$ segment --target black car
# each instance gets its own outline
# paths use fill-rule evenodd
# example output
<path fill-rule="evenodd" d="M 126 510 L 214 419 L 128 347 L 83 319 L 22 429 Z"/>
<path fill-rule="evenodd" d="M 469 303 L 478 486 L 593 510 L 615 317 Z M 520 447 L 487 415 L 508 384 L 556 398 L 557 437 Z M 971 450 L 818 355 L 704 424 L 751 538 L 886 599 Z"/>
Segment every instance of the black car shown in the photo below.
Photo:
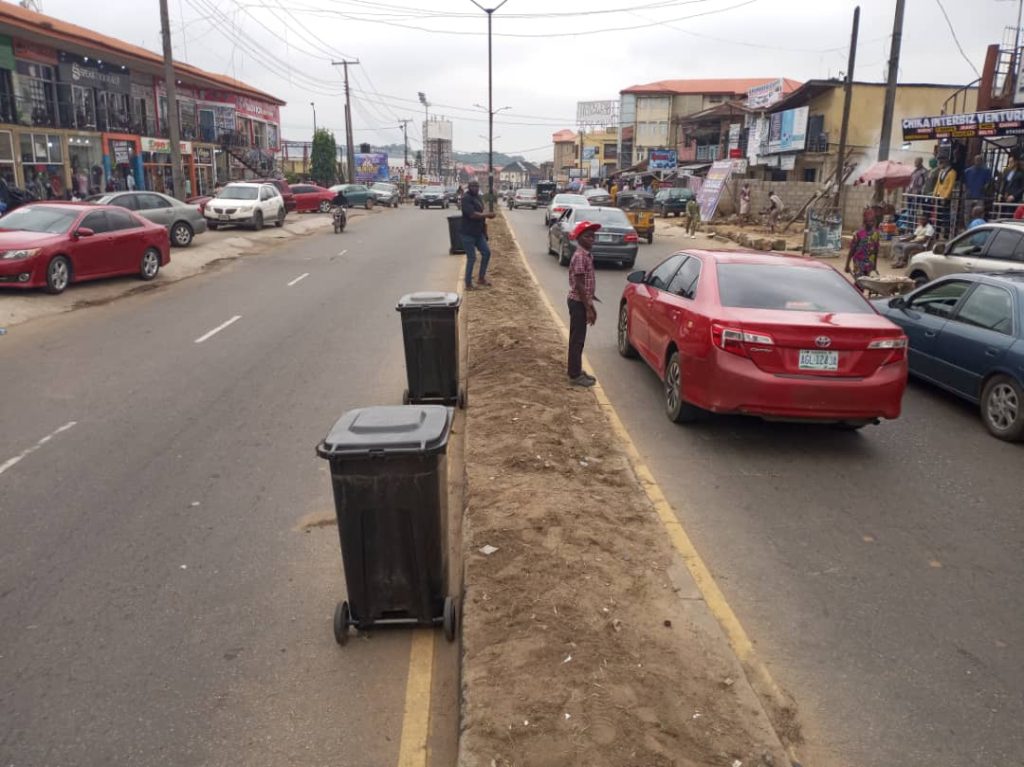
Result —
<path fill-rule="evenodd" d="M 546 205 L 550 202 L 552 198 L 557 192 L 557 184 L 553 181 L 539 181 L 536 186 L 536 194 L 538 205 Z"/>
<path fill-rule="evenodd" d="M 450 203 L 449 197 L 443 186 L 427 186 L 420 194 L 418 198 L 419 208 L 424 209 L 436 206 L 440 208 L 448 208 Z"/>
<path fill-rule="evenodd" d="M 685 188 L 668 188 L 659 190 L 655 196 L 654 203 L 656 212 L 663 217 L 668 217 L 669 215 L 680 216 L 685 212 L 687 202 L 695 196 L 692 190 Z"/>
<path fill-rule="evenodd" d="M 595 262 L 614 263 L 630 268 L 634 265 L 639 247 L 639 237 L 623 211 L 617 208 L 579 206 L 565 211 L 561 217 L 550 226 L 548 236 L 548 253 L 557 256 L 560 265 L 567 267 L 577 244 L 568 237 L 578 222 L 587 221 L 601 224 L 601 229 L 597 231 L 591 252 Z"/>

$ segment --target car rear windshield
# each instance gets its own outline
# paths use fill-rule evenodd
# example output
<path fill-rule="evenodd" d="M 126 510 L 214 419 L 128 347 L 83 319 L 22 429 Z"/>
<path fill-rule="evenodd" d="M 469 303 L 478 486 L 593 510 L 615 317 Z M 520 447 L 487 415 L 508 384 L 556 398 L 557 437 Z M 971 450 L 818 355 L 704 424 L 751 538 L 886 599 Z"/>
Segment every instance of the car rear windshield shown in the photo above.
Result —
<path fill-rule="evenodd" d="M 427 187 L 425 191 L 429 193 L 433 193 L 440 194 L 444 192 L 443 188 L 439 186 L 430 186 L 432 187 Z"/>
<path fill-rule="evenodd" d="M 532 189 L 522 189 L 516 191 L 516 196 L 521 197 L 536 197 L 536 191 Z"/>
<path fill-rule="evenodd" d="M 618 226 L 627 227 L 631 226 L 630 222 L 623 211 L 617 208 L 612 208 L 588 207 L 583 210 L 577 211 L 577 220 L 581 221 L 585 220 L 601 224 L 605 226 Z"/>
<path fill-rule="evenodd" d="M 66 233 L 79 214 L 80 210 L 40 206 L 27 206 L 7 214 L 0 219 L 0 229 L 55 234 Z"/>
<path fill-rule="evenodd" d="M 218 196 L 220 199 L 255 200 L 258 198 L 258 189 L 254 187 L 236 187 L 228 186 L 223 189 Z"/>
<path fill-rule="evenodd" d="M 743 308 L 836 313 L 872 313 L 871 309 L 848 281 L 832 269 L 821 269 L 789 265 L 718 263 L 717 268 L 720 299 L 723 306 Z"/>
<path fill-rule="evenodd" d="M 558 204 L 576 205 L 585 204 L 589 204 L 587 200 L 583 195 L 571 194 L 563 194 L 555 196 L 553 203 Z"/>

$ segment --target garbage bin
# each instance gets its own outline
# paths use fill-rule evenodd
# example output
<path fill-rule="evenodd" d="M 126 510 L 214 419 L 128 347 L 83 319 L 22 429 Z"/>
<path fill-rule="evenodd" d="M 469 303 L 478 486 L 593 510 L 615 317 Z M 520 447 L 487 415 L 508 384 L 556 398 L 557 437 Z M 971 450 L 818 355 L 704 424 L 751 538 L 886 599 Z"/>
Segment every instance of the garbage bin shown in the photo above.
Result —
<path fill-rule="evenodd" d="M 447 216 L 450 242 L 449 254 L 464 254 L 465 250 L 462 243 L 461 226 L 462 217 L 460 213 L 459 215 Z"/>
<path fill-rule="evenodd" d="M 446 594 L 447 542 L 447 486 L 446 451 L 452 412 L 441 405 L 367 407 L 344 413 L 317 448 L 317 454 L 329 462 L 348 599 L 337 604 L 334 616 L 335 641 L 345 645 L 352 625 L 360 631 L 387 624 L 443 625 L 446 637 L 453 641 L 457 623 L 457 606 L 453 597 Z"/>
<path fill-rule="evenodd" d="M 453 292 L 419 292 L 402 296 L 396 307 L 401 315 L 408 386 L 403 396 L 403 403 L 425 403 L 466 406 L 466 393 L 459 386 L 459 348 L 458 313 L 462 296 Z"/>

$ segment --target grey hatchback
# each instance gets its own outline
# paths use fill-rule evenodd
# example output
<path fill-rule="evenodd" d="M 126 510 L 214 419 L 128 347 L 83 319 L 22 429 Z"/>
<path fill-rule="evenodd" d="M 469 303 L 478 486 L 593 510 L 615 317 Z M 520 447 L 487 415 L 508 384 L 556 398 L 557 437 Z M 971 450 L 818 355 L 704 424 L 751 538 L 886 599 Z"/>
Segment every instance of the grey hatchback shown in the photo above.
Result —
<path fill-rule="evenodd" d="M 194 235 L 207 231 L 207 221 L 197 205 L 184 203 L 172 197 L 158 192 L 148 191 L 126 191 L 93 196 L 88 198 L 88 202 L 113 205 L 128 209 L 153 222 L 162 225 L 168 230 L 171 244 L 180 247 L 186 247 L 191 244 Z"/>

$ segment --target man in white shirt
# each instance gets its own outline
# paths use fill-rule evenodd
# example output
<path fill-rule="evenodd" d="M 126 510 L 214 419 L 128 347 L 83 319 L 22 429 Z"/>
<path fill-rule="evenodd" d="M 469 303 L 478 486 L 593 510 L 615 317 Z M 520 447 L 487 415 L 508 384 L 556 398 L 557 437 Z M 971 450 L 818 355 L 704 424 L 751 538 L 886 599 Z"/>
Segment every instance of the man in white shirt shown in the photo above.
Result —
<path fill-rule="evenodd" d="M 918 216 L 917 225 L 911 237 L 903 237 L 897 242 L 893 244 L 892 251 L 891 266 L 895 268 L 901 268 L 906 266 L 910 256 L 926 249 L 935 232 L 934 227 L 924 214 Z"/>

